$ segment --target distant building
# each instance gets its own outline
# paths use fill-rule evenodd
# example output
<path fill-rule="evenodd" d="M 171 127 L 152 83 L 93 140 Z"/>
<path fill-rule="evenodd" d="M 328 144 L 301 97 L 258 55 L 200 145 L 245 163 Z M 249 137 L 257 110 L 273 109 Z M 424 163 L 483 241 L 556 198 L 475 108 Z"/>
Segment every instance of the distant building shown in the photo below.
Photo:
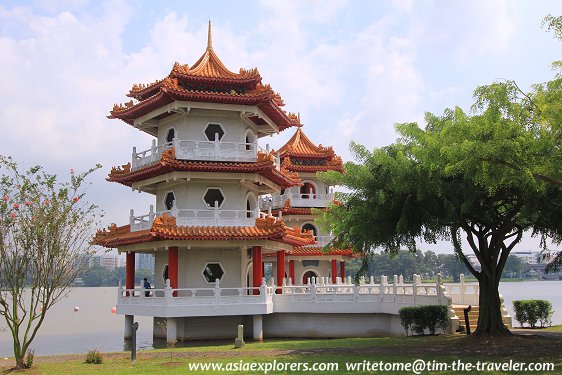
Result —
<path fill-rule="evenodd" d="M 117 266 L 117 255 L 113 254 L 105 254 L 101 256 L 101 266 L 111 271 L 115 270 Z"/>
<path fill-rule="evenodd" d="M 85 254 L 83 256 L 88 268 L 94 267 L 96 266 L 105 268 L 111 271 L 115 270 L 115 268 L 119 266 L 118 264 L 119 262 L 117 254 L 106 254 L 100 255 L 94 254 L 96 255 Z"/>
<path fill-rule="evenodd" d="M 150 270 L 154 273 L 155 263 L 155 258 L 153 254 L 146 254 L 140 253 L 136 258 L 136 262 L 135 269 L 137 270 L 142 269 L 146 269 Z"/>
<path fill-rule="evenodd" d="M 513 251 L 509 254 L 517 257 L 520 258 L 523 263 L 531 265 L 538 264 L 538 260 L 540 259 L 540 254 L 538 251 L 524 250 L 515 250 Z"/>

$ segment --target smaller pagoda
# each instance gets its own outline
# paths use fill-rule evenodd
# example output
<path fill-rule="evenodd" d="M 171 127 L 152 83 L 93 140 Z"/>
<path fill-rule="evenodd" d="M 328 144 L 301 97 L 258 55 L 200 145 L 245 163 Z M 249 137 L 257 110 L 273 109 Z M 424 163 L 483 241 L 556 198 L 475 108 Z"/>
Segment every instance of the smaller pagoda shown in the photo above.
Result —
<path fill-rule="evenodd" d="M 296 246 L 285 254 L 289 264 L 289 272 L 284 275 L 278 272 L 277 279 L 289 277 L 294 285 L 306 285 L 312 278 L 317 279 L 325 277 L 330 278 L 332 283 L 336 283 L 338 278 L 345 279 L 345 260 L 352 258 L 352 249 L 323 249 L 332 239 L 328 233 L 323 233 L 314 220 L 312 209 L 325 209 L 334 199 L 333 188 L 318 179 L 317 172 L 333 171 L 344 172 L 342 159 L 336 155 L 332 148 L 314 144 L 303 131 L 301 124 L 287 143 L 281 147 L 278 151 L 282 167 L 291 172 L 297 173 L 301 181 L 301 185 L 287 188 L 269 197 L 261 197 L 260 202 L 260 209 L 282 218 L 287 224 L 298 227 L 305 231 L 311 231 L 315 237 L 316 243 L 312 245 Z M 278 271 L 284 267 L 276 267 L 277 262 L 284 261 L 277 259 L 271 262 Z"/>

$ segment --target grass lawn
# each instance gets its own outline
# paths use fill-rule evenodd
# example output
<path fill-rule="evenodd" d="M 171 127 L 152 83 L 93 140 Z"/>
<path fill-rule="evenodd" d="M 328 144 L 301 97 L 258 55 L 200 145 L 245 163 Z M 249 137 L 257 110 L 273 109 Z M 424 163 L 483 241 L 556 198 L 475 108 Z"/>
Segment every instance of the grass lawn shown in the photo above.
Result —
<path fill-rule="evenodd" d="M 562 335 L 556 335 L 552 337 L 522 336 L 485 340 L 459 335 L 446 336 L 404 337 L 306 340 L 267 340 L 263 343 L 248 343 L 244 349 L 234 349 L 232 344 L 221 344 L 217 345 L 143 351 L 139 352 L 136 363 L 130 363 L 130 353 L 103 353 L 103 363 L 99 365 L 84 364 L 85 355 L 70 355 L 47 357 L 36 357 L 35 363 L 32 369 L 13 373 L 36 374 L 222 374 L 227 373 L 250 374 L 265 374 L 264 369 L 237 371 L 190 370 L 189 365 L 216 363 L 223 366 L 248 366 L 252 363 L 272 366 L 274 362 L 292 364 L 296 366 L 297 361 L 312 366 L 316 364 L 326 366 L 331 363 L 337 363 L 339 370 L 314 371 L 310 372 L 298 371 L 267 371 L 272 374 L 340 374 L 371 373 L 394 374 L 414 373 L 410 371 L 380 371 L 374 372 L 346 370 L 346 363 L 364 364 L 368 361 L 405 364 L 420 359 L 434 366 L 440 362 L 451 364 L 459 360 L 464 363 L 481 361 L 492 362 L 508 362 L 512 360 L 524 362 L 552 362 L 556 364 L 556 373 L 562 372 L 562 356 L 560 350 L 562 346 Z M 464 372 L 460 374 L 501 374 L 510 372 L 487 371 L 483 372 L 472 371 Z M 423 374 L 448 374 L 453 372 L 449 371 L 423 371 Z M 10 366 L 3 365 L 0 358 L 0 369 L 6 372 Z"/>
<path fill-rule="evenodd" d="M 545 331 L 554 332 L 562 332 L 562 325 L 557 325 L 555 326 L 549 327 L 544 329 Z"/>

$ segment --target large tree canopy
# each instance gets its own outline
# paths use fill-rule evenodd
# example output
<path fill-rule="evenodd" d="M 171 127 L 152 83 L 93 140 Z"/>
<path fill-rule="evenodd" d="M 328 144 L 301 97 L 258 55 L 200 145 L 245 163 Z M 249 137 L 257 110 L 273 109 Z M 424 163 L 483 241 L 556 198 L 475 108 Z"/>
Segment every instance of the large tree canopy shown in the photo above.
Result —
<path fill-rule="evenodd" d="M 331 183 L 346 187 L 351 192 L 338 195 L 341 203 L 330 207 L 324 215 L 324 223 L 334 235 L 336 246 L 352 246 L 356 251 L 367 253 L 378 246 L 391 253 L 405 247 L 415 252 L 417 239 L 432 243 L 438 239 L 451 240 L 455 252 L 480 282 L 480 316 L 476 334 L 509 334 L 501 319 L 498 284 L 509 253 L 520 240 L 525 231 L 559 242 L 562 238 L 562 187 L 560 183 L 562 154 L 560 138 L 561 82 L 557 80 L 536 87 L 532 94 L 523 94 L 514 82 L 502 82 L 476 88 L 473 114 L 467 114 L 459 108 L 446 110 L 441 117 L 427 113 L 425 130 L 414 123 L 399 124 L 396 128 L 401 138 L 395 143 L 371 152 L 357 144 L 350 145 L 359 163 L 347 162 L 345 175 L 328 172 L 322 176 Z M 481 271 L 475 270 L 467 259 L 468 252 L 462 248 L 461 235 L 465 237 L 472 252 L 481 264 Z"/>

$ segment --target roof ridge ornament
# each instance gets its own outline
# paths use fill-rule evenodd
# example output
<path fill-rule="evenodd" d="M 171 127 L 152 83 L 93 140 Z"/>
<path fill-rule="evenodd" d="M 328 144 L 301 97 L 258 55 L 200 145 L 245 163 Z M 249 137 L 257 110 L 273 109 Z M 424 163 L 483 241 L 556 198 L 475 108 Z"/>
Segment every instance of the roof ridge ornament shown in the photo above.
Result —
<path fill-rule="evenodd" d="M 208 35 L 207 50 L 212 50 L 212 32 L 211 21 L 209 18 L 208 25 Z"/>

